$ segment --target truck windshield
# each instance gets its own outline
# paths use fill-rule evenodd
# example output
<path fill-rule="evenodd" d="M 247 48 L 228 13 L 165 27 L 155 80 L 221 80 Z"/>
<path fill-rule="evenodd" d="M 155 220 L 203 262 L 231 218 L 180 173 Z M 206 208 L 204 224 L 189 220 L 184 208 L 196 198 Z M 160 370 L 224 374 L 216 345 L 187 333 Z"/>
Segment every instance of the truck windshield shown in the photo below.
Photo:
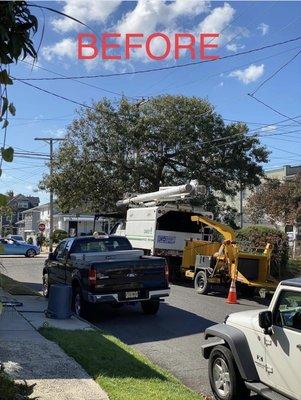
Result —
<path fill-rule="evenodd" d="M 104 252 L 113 251 L 132 250 L 132 247 L 129 241 L 124 237 L 111 237 L 107 238 L 88 238 L 75 241 L 71 249 L 71 253 L 83 253 Z"/>

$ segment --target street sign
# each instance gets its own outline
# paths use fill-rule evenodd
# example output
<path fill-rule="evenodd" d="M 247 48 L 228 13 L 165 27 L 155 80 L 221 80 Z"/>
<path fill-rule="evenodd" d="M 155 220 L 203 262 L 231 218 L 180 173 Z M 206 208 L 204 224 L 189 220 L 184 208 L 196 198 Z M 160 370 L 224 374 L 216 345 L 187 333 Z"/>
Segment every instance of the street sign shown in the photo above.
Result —
<path fill-rule="evenodd" d="M 46 225 L 44 223 L 40 223 L 38 227 L 38 228 L 40 232 L 44 232 L 46 228 Z"/>

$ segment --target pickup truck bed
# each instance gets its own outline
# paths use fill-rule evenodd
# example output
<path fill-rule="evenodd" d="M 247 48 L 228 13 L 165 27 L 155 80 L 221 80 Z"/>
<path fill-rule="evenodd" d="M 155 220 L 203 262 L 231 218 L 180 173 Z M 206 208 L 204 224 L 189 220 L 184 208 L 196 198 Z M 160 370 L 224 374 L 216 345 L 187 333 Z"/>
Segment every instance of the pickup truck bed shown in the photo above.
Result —
<path fill-rule="evenodd" d="M 48 295 L 50 286 L 55 283 L 70 284 L 73 289 L 73 306 L 75 313 L 80 312 L 76 309 L 76 305 L 79 301 L 81 310 L 92 304 L 101 303 L 122 304 L 126 302 L 141 302 L 142 310 L 150 315 L 158 311 L 160 299 L 168 296 L 170 291 L 168 281 L 167 266 L 164 258 L 144 256 L 142 250 L 133 250 L 128 240 L 124 237 L 112 236 L 106 236 L 98 238 L 90 237 L 68 239 L 60 243 L 54 254 L 46 260 L 43 275 L 43 287 L 47 286 L 44 292 Z"/>

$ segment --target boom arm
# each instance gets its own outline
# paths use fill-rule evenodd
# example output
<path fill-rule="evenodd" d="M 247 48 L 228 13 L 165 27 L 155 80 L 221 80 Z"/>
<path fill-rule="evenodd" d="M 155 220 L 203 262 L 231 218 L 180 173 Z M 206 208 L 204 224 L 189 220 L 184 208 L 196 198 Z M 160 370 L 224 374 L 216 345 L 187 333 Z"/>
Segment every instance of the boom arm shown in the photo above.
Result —
<path fill-rule="evenodd" d="M 234 230 L 230 227 L 226 225 L 220 223 L 203 216 L 192 216 L 191 219 L 194 222 L 200 223 L 200 222 L 212 227 L 222 234 L 225 240 L 235 241 L 235 234 Z"/>

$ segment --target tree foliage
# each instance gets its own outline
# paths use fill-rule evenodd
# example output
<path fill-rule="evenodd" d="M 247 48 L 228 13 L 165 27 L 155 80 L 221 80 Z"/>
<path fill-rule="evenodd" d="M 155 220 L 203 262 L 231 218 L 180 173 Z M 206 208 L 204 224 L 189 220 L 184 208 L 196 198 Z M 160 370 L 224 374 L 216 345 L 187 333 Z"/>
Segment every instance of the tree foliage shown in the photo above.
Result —
<path fill-rule="evenodd" d="M 276 278 L 280 278 L 285 271 L 288 263 L 289 255 L 289 248 L 287 235 L 283 232 L 277 229 L 264 226 L 250 226 L 240 229 L 237 233 L 236 239 L 242 251 L 253 252 L 256 250 L 259 251 L 264 249 L 267 243 L 270 243 L 273 247 L 271 259 L 271 274 Z"/>
<path fill-rule="evenodd" d="M 1 148 L 0 159 L 0 177 L 2 172 L 1 168 L 3 160 L 7 162 L 12 162 L 13 158 L 14 152 L 12 147 L 5 148 L 6 131 L 8 124 L 8 114 L 15 115 L 16 111 L 14 104 L 8 100 L 7 90 L 7 86 L 13 84 L 13 81 L 9 75 L 9 64 L 16 63 L 20 58 L 24 58 L 28 56 L 34 58 L 37 56 L 31 37 L 37 31 L 38 23 L 36 16 L 32 15 L 25 1 L 1 1 L 0 4 L 0 95 L 0 121 L 4 130 L 4 142 Z"/>
<path fill-rule="evenodd" d="M 266 180 L 249 198 L 246 207 L 248 213 L 252 222 L 257 223 L 264 218 L 268 219 L 269 222 L 273 223 L 280 222 L 286 225 L 293 225 L 301 221 L 301 174 L 298 174 L 295 179 L 282 181 L 275 179 Z"/>
<path fill-rule="evenodd" d="M 153 98 L 143 104 L 131 103 L 123 98 L 115 107 L 108 99 L 95 103 L 93 109 L 80 109 L 77 117 L 68 128 L 66 138 L 55 157 L 53 180 L 46 176 L 40 187 L 48 189 L 51 185 L 57 196 L 60 208 L 65 211 L 76 205 L 90 211 L 111 209 L 126 192 L 145 192 L 158 190 L 159 186 L 182 184 L 191 179 L 197 179 L 209 189 L 209 199 L 215 199 L 214 192 L 218 190 L 225 194 L 234 194 L 240 186 L 251 186 L 259 184 L 263 171 L 259 163 L 266 162 L 268 157 L 266 149 L 261 146 L 257 137 L 247 135 L 248 130 L 245 124 L 225 124 L 221 116 L 216 113 L 208 101 L 196 97 L 174 96 L 167 95 Z"/>

